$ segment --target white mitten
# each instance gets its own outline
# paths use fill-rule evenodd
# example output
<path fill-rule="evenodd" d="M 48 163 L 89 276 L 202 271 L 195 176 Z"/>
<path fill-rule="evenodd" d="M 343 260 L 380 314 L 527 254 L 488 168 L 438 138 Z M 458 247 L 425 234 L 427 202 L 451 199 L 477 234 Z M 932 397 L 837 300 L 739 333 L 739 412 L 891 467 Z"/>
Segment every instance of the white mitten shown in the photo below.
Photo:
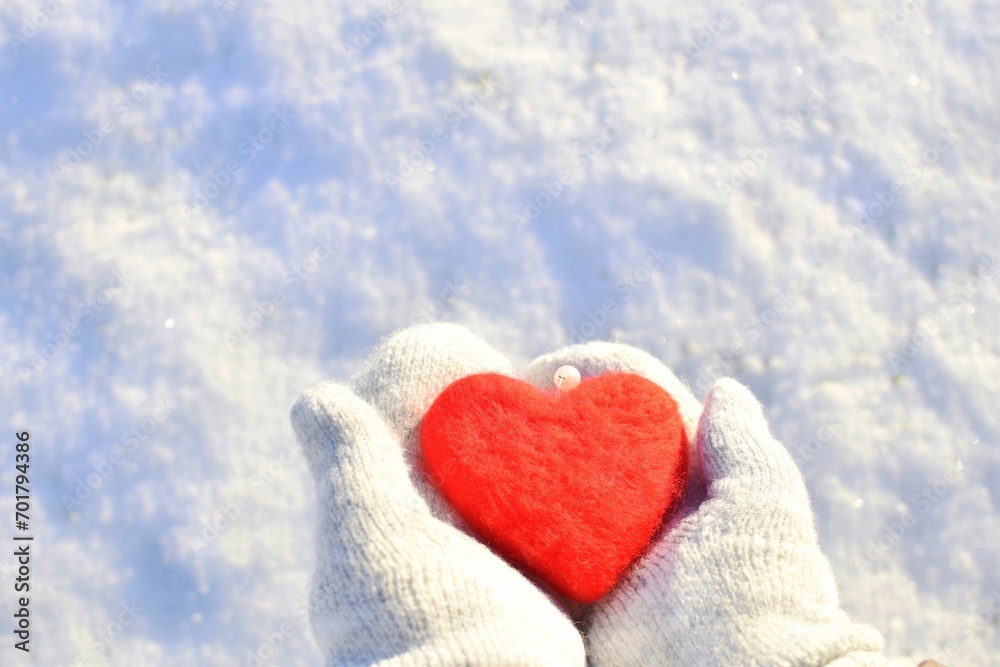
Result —
<path fill-rule="evenodd" d="M 881 635 L 871 627 L 852 623 L 840 608 L 832 568 L 820 549 L 806 488 L 796 465 L 784 447 L 771 436 L 759 404 L 747 389 L 730 378 L 716 382 L 707 399 L 697 434 L 698 461 L 708 483 L 707 497 L 699 506 L 671 522 L 660 539 L 634 569 L 629 578 L 595 608 L 588 627 L 588 655 L 594 667 L 644 665 L 837 666 L 887 665 Z"/>
<path fill-rule="evenodd" d="M 571 620 L 532 583 L 480 543 L 453 526 L 457 522 L 443 502 L 437 499 L 420 469 L 415 428 L 434 399 L 450 383 L 469 374 L 488 372 L 514 374 L 511 365 L 501 355 L 460 327 L 439 324 L 410 328 L 382 343 L 351 387 L 325 383 L 305 392 L 292 409 L 292 423 L 314 478 L 319 504 L 316 568 L 310 600 L 310 614 L 314 633 L 326 657 L 326 667 L 365 665 L 420 666 L 539 666 L 582 667 L 585 663 L 583 640 Z"/>
<path fill-rule="evenodd" d="M 575 365 L 585 377 L 611 372 L 633 372 L 658 383 L 676 399 L 691 441 L 692 464 L 683 510 L 666 525 L 642 558 L 608 596 L 594 605 L 585 621 L 588 661 L 592 667 L 675 665 L 706 667 L 715 665 L 808 666 L 889 665 L 881 653 L 884 639 L 872 628 L 851 623 L 840 607 L 831 566 L 820 550 L 807 491 L 797 467 L 785 448 L 771 436 L 760 405 L 746 388 L 730 378 L 717 381 L 706 400 L 704 411 L 686 386 L 652 355 L 624 345 L 596 342 L 564 348 L 533 361 L 527 373 L 536 386 L 551 386 L 553 371 L 563 365 Z"/>
<path fill-rule="evenodd" d="M 583 665 L 583 641 L 571 622 L 534 585 L 457 527 L 461 525 L 421 472 L 416 425 L 438 394 L 453 381 L 477 372 L 515 373 L 503 357 L 463 329 L 448 325 L 427 325 L 398 333 L 378 349 L 352 389 L 327 383 L 305 393 L 293 409 L 293 422 L 314 475 L 320 502 L 317 569 L 311 599 L 313 629 L 328 658 L 327 665 Z M 699 424 L 700 405 L 682 383 L 652 355 L 624 345 L 592 343 L 562 349 L 533 361 L 526 376 L 537 387 L 552 389 L 555 368 L 574 364 L 584 377 L 615 371 L 637 373 L 661 385 L 676 399 L 691 440 L 692 466 L 683 510 L 664 529 L 622 582 L 585 614 L 587 663 L 594 667 L 626 665 L 886 665 L 880 635 L 869 627 L 852 624 L 839 609 L 832 570 L 819 549 L 805 484 L 786 450 L 770 436 L 758 402 L 735 380 L 721 380 L 711 391 Z"/>

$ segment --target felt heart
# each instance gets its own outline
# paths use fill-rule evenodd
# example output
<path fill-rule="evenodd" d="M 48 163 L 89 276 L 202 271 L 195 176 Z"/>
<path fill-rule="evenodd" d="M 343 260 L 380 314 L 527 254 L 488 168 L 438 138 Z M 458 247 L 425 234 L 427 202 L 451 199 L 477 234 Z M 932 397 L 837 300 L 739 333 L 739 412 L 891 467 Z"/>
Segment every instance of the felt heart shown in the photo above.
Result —
<path fill-rule="evenodd" d="M 639 556 L 658 529 L 666 512 L 680 498 L 687 469 L 687 440 L 677 404 L 665 390 L 643 377 L 620 372 L 585 379 L 572 392 L 546 393 L 520 380 L 497 374 L 475 374 L 454 382 L 435 400 L 422 421 L 420 439 L 427 470 L 434 484 L 483 542 L 515 564 L 542 579 L 563 595 L 587 604 L 607 594 L 631 562 Z"/>

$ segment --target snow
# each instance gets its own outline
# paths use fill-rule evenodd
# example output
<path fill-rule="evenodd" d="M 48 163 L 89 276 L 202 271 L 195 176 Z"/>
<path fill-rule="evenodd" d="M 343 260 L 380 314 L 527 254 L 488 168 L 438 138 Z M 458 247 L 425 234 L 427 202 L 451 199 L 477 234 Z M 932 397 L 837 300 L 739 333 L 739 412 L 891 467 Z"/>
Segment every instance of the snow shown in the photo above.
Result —
<path fill-rule="evenodd" d="M 377 0 L 373 3 L 235 0 L 128 3 L 11 0 L 0 7 L 5 38 L 0 53 L 0 403 L 6 435 L 0 463 L 5 502 L 13 504 L 14 431 L 30 430 L 32 444 L 32 651 L 28 659 L 3 646 L 4 665 L 317 665 L 321 660 L 303 611 L 312 564 L 313 491 L 286 417 L 298 392 L 325 378 L 347 378 L 378 338 L 408 323 L 438 319 L 463 323 L 520 363 L 574 339 L 615 339 L 649 349 L 703 393 L 713 378 L 731 374 L 754 389 L 809 482 L 824 548 L 832 560 L 848 613 L 885 633 L 890 654 L 962 665 L 1000 665 L 1000 518 L 1000 391 L 999 176 L 1000 6 L 985 2 L 834 2 L 808 7 L 752 0 L 731 5 L 603 0 L 495 4 Z M 14 609 L 14 557 L 2 550 L 0 608 L 8 620 Z"/>

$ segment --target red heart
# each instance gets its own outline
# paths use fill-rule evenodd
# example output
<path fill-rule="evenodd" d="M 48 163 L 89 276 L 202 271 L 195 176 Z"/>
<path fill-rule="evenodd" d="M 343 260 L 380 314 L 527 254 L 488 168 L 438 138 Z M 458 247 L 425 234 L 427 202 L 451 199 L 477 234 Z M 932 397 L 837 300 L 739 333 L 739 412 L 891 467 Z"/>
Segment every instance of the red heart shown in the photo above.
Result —
<path fill-rule="evenodd" d="M 498 374 L 471 375 L 453 383 L 435 400 L 423 420 L 419 435 L 428 473 L 438 489 L 483 542 L 515 564 L 548 582 L 555 590 L 578 602 L 594 602 L 610 590 L 631 562 L 640 555 L 661 524 L 664 515 L 680 497 L 687 469 L 687 440 L 676 402 L 664 389 L 640 376 L 614 372 L 585 380 L 574 390 L 560 394 L 544 392 L 525 382 Z"/>

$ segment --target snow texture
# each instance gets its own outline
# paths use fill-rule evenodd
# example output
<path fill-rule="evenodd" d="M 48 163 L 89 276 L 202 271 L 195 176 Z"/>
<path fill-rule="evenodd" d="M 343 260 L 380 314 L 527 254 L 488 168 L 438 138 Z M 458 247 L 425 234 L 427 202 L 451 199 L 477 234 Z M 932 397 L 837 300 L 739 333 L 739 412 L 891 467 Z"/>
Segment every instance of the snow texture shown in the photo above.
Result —
<path fill-rule="evenodd" d="M 611 339 L 646 348 L 688 380 L 700 397 L 713 378 L 731 374 L 758 393 L 774 429 L 801 465 L 848 612 L 885 633 L 891 655 L 938 658 L 950 665 L 1000 665 L 1000 410 L 1000 200 L 997 183 L 1000 169 L 1000 4 L 981 1 L 683 3 L 607 0 L 489 3 L 393 2 L 6 0 L 0 6 L 0 376 L 0 505 L 14 509 L 14 430 L 32 432 L 32 653 L 21 655 L 4 629 L 3 665 L 316 665 L 320 660 L 303 609 L 313 562 L 314 492 L 287 418 L 299 392 L 324 379 L 348 377 L 378 338 L 408 323 L 438 319 L 463 323 L 524 367 L 529 359 L 574 340 Z M 0 612 L 9 620 L 15 606 L 13 549 L 0 548 Z"/>

